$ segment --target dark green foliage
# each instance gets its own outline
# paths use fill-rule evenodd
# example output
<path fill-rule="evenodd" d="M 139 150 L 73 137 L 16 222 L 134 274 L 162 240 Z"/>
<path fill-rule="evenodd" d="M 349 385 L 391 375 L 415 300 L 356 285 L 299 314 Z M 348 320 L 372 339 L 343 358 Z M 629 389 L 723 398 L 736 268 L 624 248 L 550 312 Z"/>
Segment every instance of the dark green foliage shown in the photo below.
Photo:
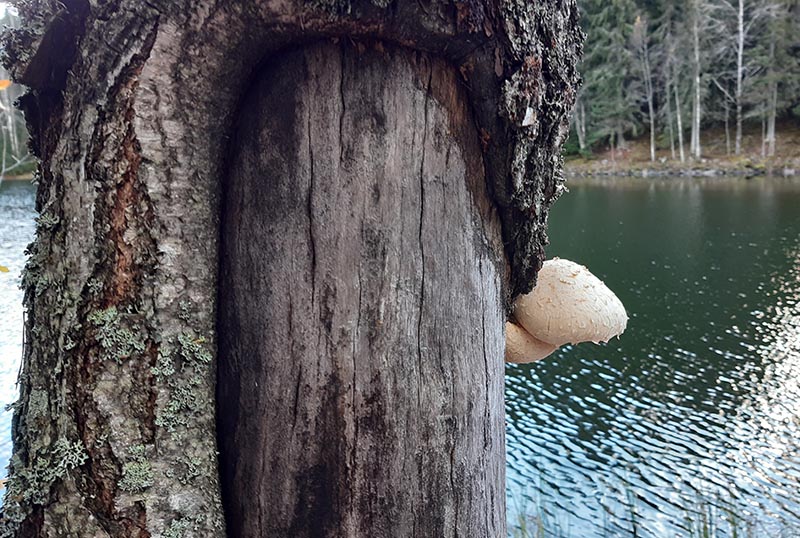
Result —
<path fill-rule="evenodd" d="M 679 98 L 684 140 L 688 140 L 694 88 L 692 76 L 692 17 L 698 17 L 700 31 L 701 71 L 700 86 L 703 128 L 723 126 L 726 119 L 732 132 L 735 121 L 735 89 L 737 66 L 737 14 L 740 0 L 579 0 L 586 39 L 584 59 L 580 67 L 584 83 L 579 98 L 585 109 L 585 136 L 587 148 L 597 150 L 624 147 L 626 137 L 635 137 L 647 131 L 647 103 L 644 97 L 645 77 L 637 63 L 637 45 L 633 36 L 634 25 L 638 17 L 645 23 L 653 80 L 657 138 L 661 148 L 676 147 L 677 133 L 675 91 Z M 777 118 L 800 116 L 800 0 L 744 0 L 745 38 L 742 108 L 745 121 L 754 124 L 763 121 L 773 106 Z M 565 155 L 577 155 L 581 150 L 572 136 L 565 146 Z"/>
<path fill-rule="evenodd" d="M 636 120 L 637 106 L 634 88 L 636 81 L 633 72 L 633 62 L 628 45 L 633 25 L 636 8 L 634 0 L 584 0 L 582 4 L 584 28 L 587 34 L 584 59 L 581 65 L 584 81 L 582 97 L 588 104 L 589 142 L 617 138 L 624 133 L 636 131 L 639 125 Z"/>

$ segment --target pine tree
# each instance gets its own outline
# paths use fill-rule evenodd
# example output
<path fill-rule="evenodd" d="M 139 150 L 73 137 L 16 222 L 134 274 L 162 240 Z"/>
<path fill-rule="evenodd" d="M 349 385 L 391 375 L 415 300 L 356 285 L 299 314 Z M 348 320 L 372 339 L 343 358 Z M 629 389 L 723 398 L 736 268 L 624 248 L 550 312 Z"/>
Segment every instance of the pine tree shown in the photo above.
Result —
<path fill-rule="evenodd" d="M 586 0 L 582 5 L 584 27 L 587 31 L 586 52 L 581 68 L 584 74 L 583 96 L 588 107 L 587 132 L 590 143 L 598 141 L 609 142 L 612 150 L 625 147 L 624 137 L 627 132 L 635 133 L 638 127 L 636 115 L 637 101 L 634 89 L 636 78 L 634 72 L 634 59 L 630 51 L 629 42 L 632 34 L 636 7 L 633 0 Z"/>

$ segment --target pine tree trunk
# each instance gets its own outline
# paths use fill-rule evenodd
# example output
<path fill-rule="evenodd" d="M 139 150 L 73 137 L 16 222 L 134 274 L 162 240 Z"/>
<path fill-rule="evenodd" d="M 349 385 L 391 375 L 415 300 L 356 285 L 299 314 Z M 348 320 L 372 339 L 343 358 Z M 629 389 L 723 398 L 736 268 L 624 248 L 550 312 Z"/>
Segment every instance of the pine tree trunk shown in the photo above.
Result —
<path fill-rule="evenodd" d="M 612 170 L 616 170 L 616 130 L 612 130 L 610 137 L 611 160 L 612 162 Z"/>
<path fill-rule="evenodd" d="M 25 275 L 26 341 L 13 426 L 14 451 L 0 525 L 0 537 L 440 536 L 504 536 L 502 332 L 506 306 L 515 294 L 529 290 L 543 258 L 547 210 L 563 189 L 559 158 L 577 85 L 581 35 L 574 2 L 545 2 L 330 0 L 313 1 L 115 0 L 99 3 L 36 0 L 20 5 L 24 28 L 8 37 L 6 55 L 13 77 L 32 89 L 22 100 L 40 164 L 37 208 L 41 214 Z"/>

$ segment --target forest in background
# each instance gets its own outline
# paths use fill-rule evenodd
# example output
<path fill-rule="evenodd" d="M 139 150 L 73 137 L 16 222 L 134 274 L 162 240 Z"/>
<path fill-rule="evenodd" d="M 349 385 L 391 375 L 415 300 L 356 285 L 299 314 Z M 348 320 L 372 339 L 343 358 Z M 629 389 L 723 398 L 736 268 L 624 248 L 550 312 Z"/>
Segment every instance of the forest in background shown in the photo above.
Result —
<path fill-rule="evenodd" d="M 711 132 L 722 155 L 738 156 L 745 153 L 744 134 L 756 132 L 761 143 L 749 146 L 763 157 L 776 156 L 776 141 L 781 135 L 780 126 L 792 126 L 800 117 L 800 0 L 579 0 L 586 39 L 581 69 L 583 84 L 573 113 L 570 137 L 565 148 L 565 154 L 589 157 L 594 153 L 607 152 L 612 160 L 628 148 L 631 139 L 645 140 L 649 160 L 699 160 L 705 156 L 703 144 Z"/>
<path fill-rule="evenodd" d="M 777 142 L 782 136 L 785 150 L 776 154 L 785 157 L 800 153 L 800 72 L 800 0 L 578 0 L 586 39 L 581 67 L 583 82 L 572 117 L 570 136 L 564 148 L 568 157 L 606 156 L 612 160 L 623 159 L 636 139 L 640 160 L 685 162 L 700 160 L 713 152 L 716 157 L 748 155 L 775 157 Z M 18 84 L 0 88 L 0 178 L 29 173 L 35 168 L 26 143 L 27 134 L 21 113 L 12 105 L 24 90 Z M 19 22 L 14 9 L 1 9 L 0 26 L 17 27 Z M 8 73 L 0 66 L 0 82 L 9 78 Z"/>

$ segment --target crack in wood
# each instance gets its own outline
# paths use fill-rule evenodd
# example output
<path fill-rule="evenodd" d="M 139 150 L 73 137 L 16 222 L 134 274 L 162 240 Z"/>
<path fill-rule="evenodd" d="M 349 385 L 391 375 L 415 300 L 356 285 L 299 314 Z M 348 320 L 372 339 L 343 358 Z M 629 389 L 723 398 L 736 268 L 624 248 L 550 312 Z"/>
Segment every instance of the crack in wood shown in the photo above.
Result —
<path fill-rule="evenodd" d="M 307 194 L 308 235 L 311 260 L 311 266 L 310 270 L 311 276 L 311 304 L 313 309 L 315 303 L 316 291 L 316 284 L 317 252 L 315 235 L 314 210 L 314 183 L 315 179 L 314 160 L 314 153 L 312 139 L 312 134 L 313 128 L 310 109 L 309 108 L 307 131 L 307 139 L 309 159 L 309 184 Z"/>

